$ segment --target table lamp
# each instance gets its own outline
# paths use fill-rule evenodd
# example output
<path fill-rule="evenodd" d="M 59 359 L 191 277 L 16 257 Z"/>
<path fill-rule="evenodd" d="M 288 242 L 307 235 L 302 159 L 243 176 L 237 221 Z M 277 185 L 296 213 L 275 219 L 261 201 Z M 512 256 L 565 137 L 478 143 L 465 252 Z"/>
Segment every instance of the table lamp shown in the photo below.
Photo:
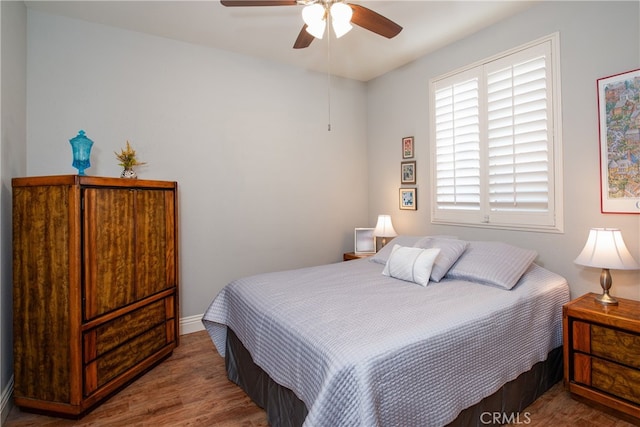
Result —
<path fill-rule="evenodd" d="M 587 241 L 582 251 L 574 261 L 577 264 L 590 267 L 602 268 L 600 279 L 600 284 L 604 293 L 595 299 L 603 305 L 617 305 L 618 301 L 608 294 L 612 284 L 612 279 L 609 269 L 629 270 L 638 269 L 640 267 L 628 250 L 625 245 L 620 229 L 612 228 L 591 228 Z"/>
<path fill-rule="evenodd" d="M 379 215 L 376 226 L 373 233 L 375 237 L 382 237 L 382 246 L 386 245 L 387 241 L 385 240 L 389 237 L 393 237 L 398 236 L 392 224 L 390 215 Z"/>

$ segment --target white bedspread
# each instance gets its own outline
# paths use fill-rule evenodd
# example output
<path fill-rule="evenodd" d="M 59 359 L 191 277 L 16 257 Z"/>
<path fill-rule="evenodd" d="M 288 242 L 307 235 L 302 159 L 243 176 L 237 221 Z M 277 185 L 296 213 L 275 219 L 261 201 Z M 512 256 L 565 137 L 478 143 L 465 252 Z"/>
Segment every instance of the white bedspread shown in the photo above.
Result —
<path fill-rule="evenodd" d="M 511 291 L 469 282 L 444 280 L 424 287 L 381 275 L 384 266 L 364 259 L 304 269 L 258 275 L 233 281 L 222 290 L 205 313 L 203 322 L 220 354 L 225 355 L 226 326 L 230 327 L 250 352 L 254 361 L 278 383 L 294 391 L 309 410 L 304 426 L 442 426 L 454 420 L 460 411 L 478 402 L 546 357 L 549 351 L 562 344 L 561 305 L 569 301 L 569 290 L 565 279 L 534 264 Z"/>

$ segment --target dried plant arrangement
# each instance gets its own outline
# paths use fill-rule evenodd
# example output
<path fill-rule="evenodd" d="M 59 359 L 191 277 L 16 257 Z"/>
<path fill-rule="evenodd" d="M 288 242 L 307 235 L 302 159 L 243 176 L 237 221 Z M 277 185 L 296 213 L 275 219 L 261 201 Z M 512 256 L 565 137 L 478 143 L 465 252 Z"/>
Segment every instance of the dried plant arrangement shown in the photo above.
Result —
<path fill-rule="evenodd" d="M 145 162 L 139 162 L 136 158 L 136 153 L 134 149 L 133 149 L 130 144 L 128 140 L 126 143 L 126 149 L 121 149 L 120 153 L 114 152 L 116 154 L 116 158 L 120 161 L 119 165 L 126 169 L 130 169 L 134 166 L 141 165 L 145 164 Z"/>

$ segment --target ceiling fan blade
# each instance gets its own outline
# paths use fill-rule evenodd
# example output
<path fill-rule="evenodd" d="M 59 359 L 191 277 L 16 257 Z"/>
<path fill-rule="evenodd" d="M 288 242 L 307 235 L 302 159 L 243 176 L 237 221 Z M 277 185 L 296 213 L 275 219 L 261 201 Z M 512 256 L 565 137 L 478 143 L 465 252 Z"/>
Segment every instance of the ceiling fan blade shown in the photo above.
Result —
<path fill-rule="evenodd" d="M 349 4 L 353 11 L 351 22 L 359 26 L 382 36 L 389 38 L 395 37 L 402 29 L 402 27 L 385 17 L 365 7 L 354 4 Z"/>
<path fill-rule="evenodd" d="M 306 30 L 307 26 L 308 25 L 304 24 L 293 46 L 294 49 L 299 49 L 308 47 L 314 39 L 314 36 L 309 33 Z"/>
<path fill-rule="evenodd" d="M 220 1 L 223 6 L 234 7 L 259 6 L 281 6 L 298 5 L 297 0 L 222 0 Z"/>

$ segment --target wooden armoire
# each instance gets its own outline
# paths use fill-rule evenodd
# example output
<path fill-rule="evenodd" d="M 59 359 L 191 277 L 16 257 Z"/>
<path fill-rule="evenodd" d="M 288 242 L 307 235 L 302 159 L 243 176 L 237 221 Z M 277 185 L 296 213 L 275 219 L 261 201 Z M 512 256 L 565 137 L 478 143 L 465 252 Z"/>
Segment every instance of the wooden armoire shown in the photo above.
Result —
<path fill-rule="evenodd" d="M 13 178 L 13 238 L 14 400 L 16 405 L 24 409 L 77 418 L 137 377 L 170 355 L 179 342 L 178 276 L 177 182 L 70 175 L 57 176 Z"/>

